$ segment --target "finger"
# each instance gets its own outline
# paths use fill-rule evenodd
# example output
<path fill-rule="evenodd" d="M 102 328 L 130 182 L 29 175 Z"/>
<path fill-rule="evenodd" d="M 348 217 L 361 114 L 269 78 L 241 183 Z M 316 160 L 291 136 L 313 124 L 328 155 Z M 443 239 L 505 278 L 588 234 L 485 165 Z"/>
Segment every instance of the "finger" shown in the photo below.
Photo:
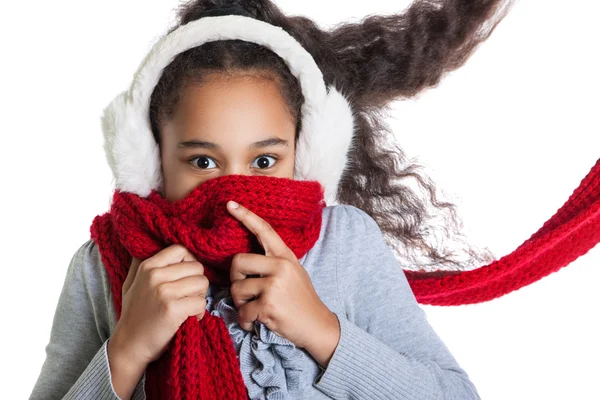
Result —
<path fill-rule="evenodd" d="M 194 255 L 186 248 L 182 245 L 178 244 L 174 244 L 162 250 L 154 255 L 143 262 L 146 266 L 151 268 L 156 267 L 162 267 L 170 265 L 187 261 L 197 261 Z"/>
<path fill-rule="evenodd" d="M 185 297 L 193 296 L 206 297 L 206 295 L 209 285 L 208 279 L 202 275 L 197 275 L 193 276 L 189 276 L 175 281 L 162 283 L 157 287 L 157 291 L 159 291 L 161 298 L 178 299 Z"/>
<path fill-rule="evenodd" d="M 200 263 L 196 261 L 186 261 L 180 263 L 174 264 L 161 268 L 155 268 L 149 272 L 154 275 L 153 278 L 158 282 L 171 282 L 190 276 L 204 276 L 204 266 Z"/>
<path fill-rule="evenodd" d="M 233 282 L 248 278 L 249 277 L 265 277 L 271 275 L 275 272 L 279 259 L 258 254 L 242 253 L 235 255 L 232 261 L 230 271 L 230 281 Z"/>
<path fill-rule="evenodd" d="M 206 298 L 199 296 L 189 296 L 177 300 L 177 307 L 182 317 L 187 317 L 196 316 L 200 320 L 202 319 L 206 311 L 207 303 Z"/>
<path fill-rule="evenodd" d="M 138 258 L 132 257 L 132 261 L 125 280 L 122 287 L 122 296 L 123 296 L 127 293 L 137 274 L 138 268 L 142 261 Z"/>
<path fill-rule="evenodd" d="M 245 225 L 258 239 L 261 245 L 264 249 L 266 255 L 272 255 L 280 257 L 289 257 L 292 252 L 273 228 L 263 219 L 246 208 L 233 201 L 229 201 L 227 204 L 228 211 L 237 219 Z"/>
<path fill-rule="evenodd" d="M 255 321 L 259 321 L 260 317 L 260 313 L 261 307 L 259 301 L 251 301 L 241 307 L 238 311 L 238 315 L 239 323 L 242 328 L 247 331 L 253 331 Z"/>
<path fill-rule="evenodd" d="M 267 284 L 266 280 L 263 278 L 251 278 L 249 279 L 239 280 L 233 283 L 229 289 L 235 305 L 238 309 L 244 305 L 259 298 L 264 289 Z"/>

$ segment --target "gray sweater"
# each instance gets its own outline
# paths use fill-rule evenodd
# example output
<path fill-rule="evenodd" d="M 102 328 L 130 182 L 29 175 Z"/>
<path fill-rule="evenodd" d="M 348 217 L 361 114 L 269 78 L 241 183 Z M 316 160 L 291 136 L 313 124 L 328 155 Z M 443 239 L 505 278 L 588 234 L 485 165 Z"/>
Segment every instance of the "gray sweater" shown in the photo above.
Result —
<path fill-rule="evenodd" d="M 475 386 L 427 321 L 425 312 L 419 307 L 403 272 L 374 220 L 361 210 L 350 206 L 332 206 L 324 209 L 322 228 L 317 244 L 299 261 L 307 269 L 319 298 L 338 316 L 341 329 L 340 341 L 326 370 L 322 370 L 309 354 L 271 332 L 261 324 L 256 324 L 254 333 L 243 331 L 235 321 L 236 314 L 227 289 L 211 287 L 208 296 L 208 311 L 225 319 L 239 357 L 241 370 L 251 399 L 358 399 L 397 400 L 453 399 L 460 400 L 479 399 Z M 30 399 L 118 399 L 112 387 L 106 348 L 117 321 L 109 281 L 95 244 L 89 240 L 76 252 L 69 266 L 54 318 L 50 339 L 46 349 L 46 358 Z M 135 389 L 132 399 L 144 399 L 144 375 Z"/>

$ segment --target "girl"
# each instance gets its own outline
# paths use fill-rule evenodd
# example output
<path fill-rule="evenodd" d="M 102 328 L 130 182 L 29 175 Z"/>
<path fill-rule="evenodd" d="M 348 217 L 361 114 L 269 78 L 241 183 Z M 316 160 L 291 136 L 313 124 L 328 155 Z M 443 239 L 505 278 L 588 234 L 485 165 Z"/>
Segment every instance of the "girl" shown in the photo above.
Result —
<path fill-rule="evenodd" d="M 358 26 L 346 26 L 324 33 L 304 19 L 284 17 L 271 3 L 247 2 L 235 6 L 196 1 L 181 9 L 180 26 L 156 46 L 139 69 L 130 91 L 114 100 L 103 117 L 107 155 L 118 185 L 110 213 L 94 220 L 91 239 L 74 256 L 57 310 L 46 362 L 31 398 L 144 398 L 410 398 L 478 398 L 475 387 L 428 324 L 382 235 L 400 239 L 391 242 L 401 262 L 422 267 L 461 264 L 466 258 L 480 264 L 487 255 L 466 246 L 453 254 L 424 236 L 432 207 L 439 209 L 452 229 L 452 207 L 436 203 L 432 185 L 410 168 L 400 170 L 401 152 L 381 147 L 383 131 L 374 112 L 396 96 L 413 94 L 437 81 L 443 72 L 460 65 L 484 35 L 475 34 L 499 4 L 467 8 L 449 1 L 443 9 L 418 3 L 401 16 L 371 19 Z M 380 58 L 391 38 L 374 34 L 382 31 L 408 41 L 410 31 L 401 26 L 411 21 L 430 35 L 420 45 L 426 52 Z M 414 176 L 431 195 L 425 200 L 396 178 Z M 322 196 L 330 206 L 337 202 L 348 205 L 323 207 Z"/>

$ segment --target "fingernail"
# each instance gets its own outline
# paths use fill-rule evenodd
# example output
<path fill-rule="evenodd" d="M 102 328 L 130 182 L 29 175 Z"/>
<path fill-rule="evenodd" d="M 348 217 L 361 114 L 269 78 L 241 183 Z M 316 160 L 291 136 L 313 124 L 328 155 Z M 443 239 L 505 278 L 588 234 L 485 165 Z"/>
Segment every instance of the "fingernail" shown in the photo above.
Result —
<path fill-rule="evenodd" d="M 237 209 L 239 208 L 239 204 L 233 201 L 231 201 L 229 202 L 232 209 Z"/>

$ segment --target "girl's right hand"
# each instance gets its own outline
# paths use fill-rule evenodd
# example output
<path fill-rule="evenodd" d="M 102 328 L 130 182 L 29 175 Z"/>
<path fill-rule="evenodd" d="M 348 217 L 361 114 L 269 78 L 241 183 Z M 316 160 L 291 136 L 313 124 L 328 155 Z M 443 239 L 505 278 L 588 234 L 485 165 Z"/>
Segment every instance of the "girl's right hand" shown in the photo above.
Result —
<path fill-rule="evenodd" d="M 204 268 L 186 248 L 181 245 L 171 245 L 153 256 L 143 261 L 134 258 L 122 288 L 122 313 L 109 342 L 112 352 L 126 355 L 130 362 L 135 362 L 138 368 L 145 367 L 151 362 L 159 358 L 166 348 L 178 329 L 189 316 L 196 316 L 199 320 L 203 318 L 206 308 L 206 295 L 209 285 L 208 279 L 204 275 Z"/>

